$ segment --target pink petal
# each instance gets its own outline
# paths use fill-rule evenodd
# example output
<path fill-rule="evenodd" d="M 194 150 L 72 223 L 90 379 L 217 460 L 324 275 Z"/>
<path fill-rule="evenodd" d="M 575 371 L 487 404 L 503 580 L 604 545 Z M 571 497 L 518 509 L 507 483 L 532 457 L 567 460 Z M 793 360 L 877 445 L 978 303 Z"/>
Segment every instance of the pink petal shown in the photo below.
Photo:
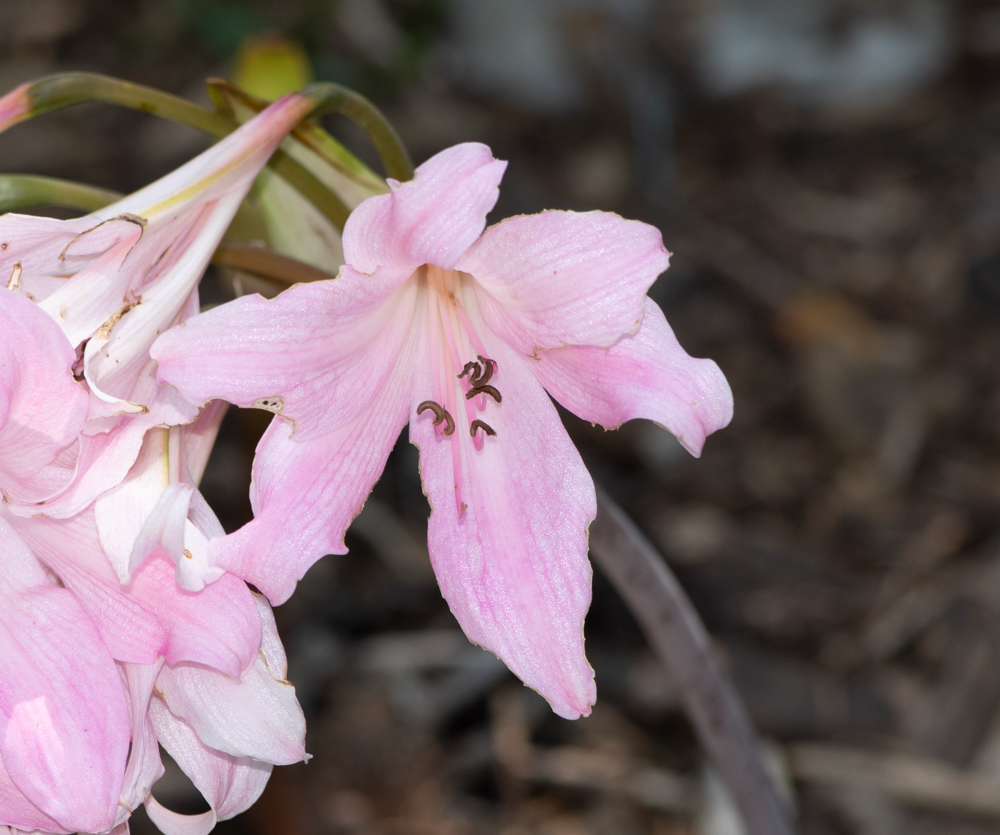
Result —
<path fill-rule="evenodd" d="M 512 217 L 490 228 L 459 261 L 457 269 L 471 274 L 497 304 L 483 306 L 491 326 L 525 354 L 531 355 L 535 347 L 554 348 L 566 344 L 607 346 L 638 328 L 643 314 L 643 300 L 649 287 L 668 266 L 669 254 L 664 247 L 659 230 L 647 224 L 602 212 L 577 213 L 550 210 L 536 215 Z M 497 320 L 498 316 L 512 320 L 502 325 Z"/>
<path fill-rule="evenodd" d="M 19 835 L 18 830 L 28 831 L 39 830 L 46 832 L 69 833 L 70 829 L 63 828 L 60 824 L 38 809 L 12 781 L 0 757 L 0 818 L 7 826 L 0 826 L 1 835 Z M 8 829 L 7 825 L 15 829 Z"/>
<path fill-rule="evenodd" d="M 76 346 L 93 334 L 116 311 L 122 308 L 132 277 L 131 270 L 123 269 L 124 263 L 143 234 L 143 226 L 130 220 L 114 219 L 102 222 L 95 218 L 93 227 L 72 241 L 60 259 L 62 273 L 74 274 L 60 288 L 40 302 L 39 306 L 61 327 L 71 343 Z M 90 258 L 89 262 L 75 263 L 85 256 Z M 79 247 L 79 253 L 74 252 L 74 247 Z"/>
<path fill-rule="evenodd" d="M 13 783 L 44 813 L 68 829 L 95 832 L 112 828 L 117 808 L 129 744 L 128 710 L 119 674 L 95 627 L 70 592 L 51 582 L 23 542 L 6 522 L 0 521 L 0 562 L 5 566 L 0 591 L 0 756 Z"/>
<path fill-rule="evenodd" d="M 211 666 L 236 677 L 255 660 L 260 642 L 260 620 L 252 595 L 243 582 L 232 576 L 225 576 L 196 594 L 178 589 L 174 579 L 175 565 L 164 555 L 155 556 L 145 563 L 128 586 L 122 586 L 99 546 L 93 514 L 83 514 L 68 520 L 15 520 L 19 532 L 39 557 L 52 569 L 92 617 L 114 657 L 120 661 L 148 664 L 163 654 L 168 662 L 193 661 Z"/>
<path fill-rule="evenodd" d="M 122 826 L 148 795 L 153 785 L 164 773 L 156 735 L 148 715 L 148 708 L 154 684 L 164 661 L 160 658 L 156 663 L 148 665 L 124 664 L 122 668 L 130 699 L 131 734 L 132 742 L 122 790 L 116 824 Z"/>
<path fill-rule="evenodd" d="M 353 423 L 359 414 L 366 412 L 391 373 L 395 359 L 404 349 L 412 329 L 417 294 L 415 282 L 406 282 L 409 272 L 382 270 L 377 277 L 363 276 L 345 269 L 336 281 L 295 286 L 271 301 L 249 295 L 193 318 L 161 335 L 149 353 L 159 364 L 158 377 L 195 404 L 219 397 L 242 407 L 257 406 L 276 412 L 293 423 L 295 440 L 304 442 Z"/>
<path fill-rule="evenodd" d="M 232 535 L 209 542 L 210 561 L 252 583 L 276 605 L 290 597 L 296 583 L 316 560 L 328 553 L 347 553 L 342 538 L 384 468 L 385 462 L 408 418 L 408 401 L 412 372 L 411 349 L 407 346 L 394 360 L 391 373 L 364 410 L 351 423 L 312 440 L 302 441 L 288 437 L 287 425 L 275 419 L 258 444 L 250 496 L 256 518 Z"/>
<path fill-rule="evenodd" d="M 181 434 L 182 459 L 184 471 L 179 474 L 182 480 L 198 485 L 205 471 L 219 428 L 228 408 L 229 404 L 223 400 L 211 400 L 201 411 L 198 418 L 194 421 L 177 429 Z"/>
<path fill-rule="evenodd" d="M 402 184 L 390 180 L 391 193 L 368 198 L 352 212 L 344 228 L 343 247 L 346 264 L 363 273 L 371 274 L 383 266 L 403 267 L 411 270 L 427 262 L 450 270 L 463 253 L 479 236 L 485 227 L 486 217 L 497 201 L 499 183 L 506 167 L 506 162 L 495 160 L 488 146 L 475 143 L 464 143 L 442 151 L 417 168 L 413 180 Z"/>
<path fill-rule="evenodd" d="M 466 508 L 462 519 L 457 508 L 452 439 L 435 433 L 429 413 L 410 416 L 410 440 L 419 447 L 423 485 L 432 508 L 429 524 L 429 551 L 441 590 L 468 638 L 498 655 L 527 685 L 541 692 L 558 715 L 571 719 L 588 714 L 596 697 L 593 673 L 584 655 L 583 621 L 590 602 L 591 569 L 587 559 L 587 527 L 597 511 L 594 487 L 549 398 L 527 368 L 528 361 L 483 328 L 478 331 L 497 366 L 496 384 L 505 394 L 501 405 L 491 403 L 479 417 L 495 429 L 496 437 L 487 437 L 481 451 L 473 449 L 465 413 L 456 416 L 461 462 L 458 478 Z M 429 397 L 433 387 L 429 372 L 419 364 L 412 406 Z"/>
<path fill-rule="evenodd" d="M 164 809 L 151 794 L 146 802 L 147 810 L 156 825 L 167 835 L 201 835 L 211 830 L 217 820 L 223 820 L 233 817 L 251 806 L 261 794 L 271 773 L 272 765 L 247 758 L 235 757 L 215 750 L 203 744 L 189 724 L 174 715 L 160 698 L 154 697 L 150 703 L 150 715 L 159 741 L 192 781 L 212 807 L 211 811 L 200 816 L 182 816 Z"/>
<path fill-rule="evenodd" d="M 187 722 L 206 746 L 237 757 L 248 757 L 278 765 L 290 764 L 305 759 L 305 720 L 296 698 L 294 687 L 285 679 L 287 664 L 270 608 L 263 598 L 257 598 L 264 637 L 262 651 L 257 660 L 238 680 L 200 665 L 184 663 L 164 668 L 157 681 L 157 688 L 173 715 Z"/>
<path fill-rule="evenodd" d="M 9 213 L 0 215 L 0 282 L 7 285 L 17 264 L 21 264 L 21 294 L 25 292 L 24 286 L 31 276 L 66 274 L 60 256 L 68 245 L 79 235 L 94 227 L 96 221 L 90 216 L 67 220 Z"/>
<path fill-rule="evenodd" d="M 720 369 L 713 360 L 692 358 L 680 346 L 661 310 L 652 300 L 647 299 L 642 326 L 636 334 L 624 337 L 610 348 L 576 346 L 538 352 L 537 361 L 530 364 L 537 377 L 556 400 L 581 418 L 613 429 L 625 421 L 636 418 L 653 420 L 675 435 L 692 455 L 699 456 L 707 435 L 727 425 L 732 418 L 733 402 L 732 392 Z"/>
<path fill-rule="evenodd" d="M 72 347 L 55 324 L 32 303 L 0 288 L 0 332 L 4 333 L 0 347 L 0 405 L 0 477 L 7 500 L 36 501 L 46 497 L 25 489 L 25 481 L 55 459 L 62 449 L 75 441 L 82 427 L 87 408 L 87 396 L 73 377 L 71 368 L 76 358 Z"/>

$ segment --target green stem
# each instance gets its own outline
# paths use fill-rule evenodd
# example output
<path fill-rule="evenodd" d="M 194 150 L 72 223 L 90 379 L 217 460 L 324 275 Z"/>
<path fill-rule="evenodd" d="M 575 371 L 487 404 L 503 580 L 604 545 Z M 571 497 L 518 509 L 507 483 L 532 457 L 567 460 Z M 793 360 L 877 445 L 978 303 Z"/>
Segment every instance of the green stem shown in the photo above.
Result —
<path fill-rule="evenodd" d="M 118 192 L 50 177 L 27 175 L 0 175 L 0 213 L 41 205 L 52 205 L 92 212 L 118 200 L 122 196 Z"/>
<path fill-rule="evenodd" d="M 317 82 L 306 87 L 301 93 L 319 102 L 310 116 L 317 117 L 332 112 L 338 112 L 348 117 L 361 127 L 374 143 L 389 177 L 404 181 L 412 179 L 414 173 L 412 162 L 399 136 L 389 122 L 376 106 L 359 94 L 340 85 L 329 82 Z"/>
<path fill-rule="evenodd" d="M 237 127 L 230 121 L 207 109 L 179 97 L 142 85 L 94 73 L 72 72 L 46 77 L 30 84 L 27 93 L 32 105 L 31 116 L 39 115 L 86 101 L 103 101 L 142 111 L 191 126 L 218 138 L 225 136 Z"/>
<path fill-rule="evenodd" d="M 103 101 L 139 110 L 191 126 L 217 138 L 226 136 L 238 127 L 236 123 L 196 104 L 156 89 L 93 73 L 74 72 L 47 77 L 28 85 L 26 93 L 32 105 L 30 115 L 38 115 L 86 101 Z M 338 229 L 342 230 L 350 209 L 306 168 L 279 149 L 267 164 L 312 202 Z"/>

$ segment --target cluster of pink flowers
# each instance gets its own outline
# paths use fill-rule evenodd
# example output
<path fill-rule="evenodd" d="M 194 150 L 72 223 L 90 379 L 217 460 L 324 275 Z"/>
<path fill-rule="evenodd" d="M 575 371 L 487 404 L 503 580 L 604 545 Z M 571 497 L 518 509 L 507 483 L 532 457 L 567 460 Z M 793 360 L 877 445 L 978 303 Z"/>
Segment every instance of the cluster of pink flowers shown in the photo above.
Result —
<path fill-rule="evenodd" d="M 239 577 L 209 563 L 207 543 L 225 532 L 196 489 L 222 415 L 219 403 L 200 408 L 157 383 L 149 349 L 160 332 L 198 312 L 198 280 L 259 171 L 289 130 L 314 106 L 309 99 L 292 95 L 168 177 L 97 213 L 69 221 L 9 214 L 0 217 L 0 380 L 0 792 L 0 825 L 55 833 L 125 831 L 131 812 L 144 802 L 151 818 L 169 835 L 197 835 L 254 803 L 274 766 L 304 760 L 304 718 L 285 675 L 286 662 L 269 604 Z M 161 807 L 149 791 L 163 772 L 158 745 L 170 753 L 208 800 L 213 810 L 192 819 Z M 0 99 L 0 114 L 14 109 Z"/>
<path fill-rule="evenodd" d="M 676 435 L 692 454 L 732 416 L 732 393 L 715 363 L 686 355 L 647 290 L 669 262 L 659 231 L 606 213 L 543 212 L 485 228 L 505 167 L 483 144 L 459 145 L 426 161 L 411 180 L 357 206 L 343 232 L 344 263 L 336 279 L 295 286 L 271 301 L 253 295 L 199 314 L 198 280 L 267 157 L 314 103 L 289 95 L 179 171 L 100 212 L 68 221 L 13 215 L 0 216 L 0 319 L 6 337 L 0 347 L 0 541 L 4 571 L 0 594 L 0 824 L 23 830 L 102 832 L 122 826 L 140 802 L 167 835 L 196 835 L 249 806 L 262 791 L 272 766 L 304 759 L 304 728 L 269 605 L 284 602 L 312 563 L 327 553 L 345 553 L 343 534 L 361 508 L 404 425 L 420 450 L 421 476 L 430 505 L 429 552 L 442 591 L 468 638 L 494 652 L 567 719 L 588 714 L 596 696 L 593 672 L 584 655 L 583 622 L 591 598 L 586 529 L 596 513 L 595 488 L 549 397 L 590 422 L 613 428 L 632 418 L 652 419 Z M 221 401 L 276 413 L 258 448 L 251 495 L 255 520 L 227 536 L 196 487 L 222 417 Z M 164 746 L 208 799 L 213 811 L 189 820 L 158 805 L 149 790 L 162 772 L 157 743 Z M 18 102 L 0 100 L 0 113 L 15 121 Z"/>

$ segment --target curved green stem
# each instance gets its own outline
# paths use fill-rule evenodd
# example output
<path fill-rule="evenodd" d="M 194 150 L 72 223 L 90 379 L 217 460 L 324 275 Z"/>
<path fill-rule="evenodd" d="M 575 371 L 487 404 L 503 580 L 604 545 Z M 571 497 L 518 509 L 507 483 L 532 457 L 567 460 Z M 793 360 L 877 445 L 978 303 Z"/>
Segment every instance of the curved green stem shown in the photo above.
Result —
<path fill-rule="evenodd" d="M 412 179 L 414 171 L 411 159 L 397 132 L 377 107 L 361 95 L 340 85 L 329 82 L 317 82 L 303 89 L 301 93 L 317 101 L 317 106 L 310 116 L 317 117 L 332 112 L 338 112 L 348 117 L 361 127 L 374 143 L 389 177 L 402 181 Z"/>
<path fill-rule="evenodd" d="M 174 95 L 142 85 L 98 74 L 85 72 L 71 72 L 46 77 L 27 85 L 26 93 L 31 105 L 30 116 L 39 115 L 85 101 L 104 101 L 135 109 L 188 125 L 219 138 L 231 133 L 237 127 L 230 121 L 208 109 Z"/>
<path fill-rule="evenodd" d="M 27 116 L 38 115 L 87 101 L 102 101 L 139 110 L 188 125 L 218 138 L 226 136 L 238 127 L 235 122 L 187 100 L 149 87 L 93 73 L 74 72 L 51 76 L 25 85 L 25 94 L 31 106 Z M 350 209 L 306 168 L 279 149 L 267 164 L 311 201 L 338 229 L 342 229 Z"/>
<path fill-rule="evenodd" d="M 0 175 L 0 213 L 41 205 L 55 205 L 90 212 L 95 211 L 118 200 L 122 195 L 114 191 L 97 187 L 49 177 L 29 175 Z"/>

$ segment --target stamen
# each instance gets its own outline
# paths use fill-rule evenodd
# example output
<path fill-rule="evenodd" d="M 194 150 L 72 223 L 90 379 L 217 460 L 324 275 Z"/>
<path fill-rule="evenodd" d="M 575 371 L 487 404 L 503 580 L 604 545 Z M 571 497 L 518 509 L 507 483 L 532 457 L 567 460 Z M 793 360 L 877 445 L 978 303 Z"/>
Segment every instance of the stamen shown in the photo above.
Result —
<path fill-rule="evenodd" d="M 435 415 L 434 426 L 439 426 L 443 422 L 447 423 L 445 427 L 442 431 L 444 435 L 449 436 L 453 434 L 455 430 L 455 423 L 451 415 L 444 407 L 433 401 L 428 400 L 420 403 L 416 410 L 417 416 L 430 409 Z"/>
<path fill-rule="evenodd" d="M 494 373 L 498 372 L 498 364 L 493 360 L 480 355 L 476 358 L 482 362 L 484 370 L 482 376 L 477 380 L 473 384 L 481 386 L 489 383 Z"/>
<path fill-rule="evenodd" d="M 470 400 L 474 397 L 480 394 L 489 394 L 499 404 L 502 400 L 500 392 L 494 387 L 490 385 L 479 385 L 466 392 L 466 399 Z"/>
<path fill-rule="evenodd" d="M 481 370 L 478 363 L 474 361 L 469 361 L 464 365 L 462 372 L 458 375 L 458 379 L 461 379 L 471 372 L 470 381 L 474 386 L 477 380 L 478 380 Z"/>
<path fill-rule="evenodd" d="M 477 419 L 470 424 L 470 435 L 474 438 L 476 438 L 477 429 L 481 428 L 488 436 L 496 436 L 495 430 L 487 424 L 481 420 Z"/>

